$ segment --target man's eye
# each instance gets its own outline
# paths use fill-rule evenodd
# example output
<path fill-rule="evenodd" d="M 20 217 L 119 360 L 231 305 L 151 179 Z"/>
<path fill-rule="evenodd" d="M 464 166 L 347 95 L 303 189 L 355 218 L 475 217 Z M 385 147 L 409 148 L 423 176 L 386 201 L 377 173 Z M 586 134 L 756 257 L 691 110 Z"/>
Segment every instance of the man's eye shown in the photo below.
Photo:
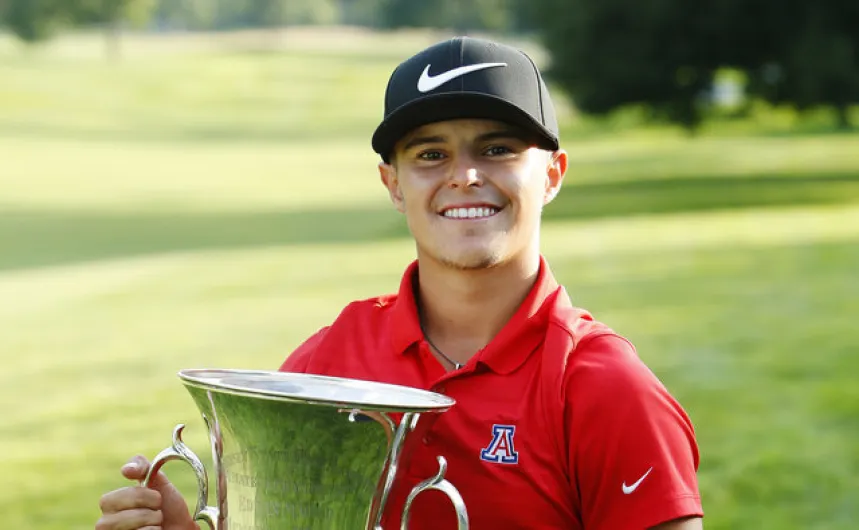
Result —
<path fill-rule="evenodd" d="M 441 152 L 437 151 L 425 151 L 418 154 L 418 158 L 424 160 L 430 160 L 432 161 L 441 159 L 443 156 Z"/>
<path fill-rule="evenodd" d="M 513 152 L 513 150 L 505 146 L 491 146 L 485 150 L 485 153 L 490 156 L 498 156 L 508 154 Z"/>

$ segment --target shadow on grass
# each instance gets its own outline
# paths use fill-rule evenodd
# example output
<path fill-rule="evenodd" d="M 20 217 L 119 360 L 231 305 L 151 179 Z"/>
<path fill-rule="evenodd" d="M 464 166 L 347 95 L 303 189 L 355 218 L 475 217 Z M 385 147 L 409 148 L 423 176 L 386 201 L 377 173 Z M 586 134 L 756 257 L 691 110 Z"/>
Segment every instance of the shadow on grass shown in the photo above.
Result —
<path fill-rule="evenodd" d="M 9 206 L 0 210 L 0 271 L 170 252 L 318 243 L 350 243 L 382 240 L 408 236 L 404 219 L 390 207 L 381 203 L 357 208 L 283 211 L 217 212 L 151 211 L 121 212 L 17 209 Z M 770 177 L 700 176 L 599 184 L 571 184 L 545 211 L 546 220 L 578 219 L 778 206 L 835 204 L 859 201 L 859 174 L 829 174 L 813 177 Z"/>
<path fill-rule="evenodd" d="M 179 251 L 258 247 L 287 244 L 336 243 L 381 240 L 407 234 L 403 221 L 393 209 L 380 207 L 330 210 L 230 212 L 115 212 L 12 210 L 0 211 L 0 270 L 55 265 L 64 263 L 137 256 Z"/>
<path fill-rule="evenodd" d="M 602 117 L 582 116 L 562 127 L 562 138 L 568 141 L 623 135 L 647 129 L 652 133 L 661 132 L 669 136 L 694 137 L 700 135 L 707 137 L 719 137 L 740 135 L 755 138 L 789 138 L 813 136 L 859 136 L 859 105 L 854 105 L 851 110 L 851 127 L 845 128 L 839 126 L 833 109 L 819 108 L 812 111 L 800 112 L 788 107 L 770 108 L 765 103 L 761 109 L 744 112 L 719 111 L 708 115 L 700 128 L 692 134 L 677 124 L 649 120 L 647 111 L 638 106 L 628 106 Z"/>
<path fill-rule="evenodd" d="M 544 214 L 545 220 L 577 218 L 592 218 L 732 209 L 756 207 L 833 204 L 859 202 L 859 169 L 854 173 L 829 173 L 813 176 L 790 177 L 778 175 L 740 176 L 711 176 L 701 175 L 619 182 L 578 184 L 573 181 L 566 185 L 554 202 L 547 207 Z"/>

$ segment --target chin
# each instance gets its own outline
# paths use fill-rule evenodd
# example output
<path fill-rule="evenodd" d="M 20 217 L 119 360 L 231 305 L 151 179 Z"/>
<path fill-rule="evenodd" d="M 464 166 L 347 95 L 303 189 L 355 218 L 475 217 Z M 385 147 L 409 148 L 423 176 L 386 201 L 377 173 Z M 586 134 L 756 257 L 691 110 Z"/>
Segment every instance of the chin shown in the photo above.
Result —
<path fill-rule="evenodd" d="M 501 253 L 483 251 L 481 252 L 465 252 L 457 254 L 448 254 L 439 256 L 439 261 L 448 267 L 460 270 L 480 270 L 492 268 L 500 264 L 504 261 Z"/>

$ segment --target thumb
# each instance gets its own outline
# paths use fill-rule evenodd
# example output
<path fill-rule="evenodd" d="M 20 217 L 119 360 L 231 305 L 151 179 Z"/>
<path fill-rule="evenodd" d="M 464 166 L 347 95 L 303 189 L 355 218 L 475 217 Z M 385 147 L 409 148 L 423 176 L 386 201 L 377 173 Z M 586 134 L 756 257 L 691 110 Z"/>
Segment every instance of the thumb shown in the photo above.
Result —
<path fill-rule="evenodd" d="M 124 477 L 131 480 L 136 480 L 142 482 L 145 478 L 148 472 L 151 464 L 145 457 L 138 455 L 133 458 L 121 468 L 121 472 Z M 164 473 L 159 470 L 150 480 L 149 487 L 155 489 L 159 489 L 169 484 L 169 481 Z"/>

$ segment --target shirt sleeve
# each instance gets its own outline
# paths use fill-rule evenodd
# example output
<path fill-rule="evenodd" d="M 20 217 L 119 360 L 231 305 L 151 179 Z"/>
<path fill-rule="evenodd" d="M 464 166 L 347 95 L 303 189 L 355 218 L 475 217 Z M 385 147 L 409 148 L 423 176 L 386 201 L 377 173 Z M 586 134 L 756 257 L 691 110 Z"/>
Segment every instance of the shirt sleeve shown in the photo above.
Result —
<path fill-rule="evenodd" d="M 308 338 L 291 353 L 287 357 L 281 365 L 279 371 L 283 372 L 304 373 L 308 371 L 309 364 L 317 347 L 324 337 L 330 327 L 327 326 L 322 328 Z"/>
<path fill-rule="evenodd" d="M 703 516 L 696 475 L 699 461 L 698 449 L 692 424 L 685 411 L 640 359 L 629 342 L 617 335 L 602 335 L 582 342 L 577 349 L 567 379 L 567 400 L 565 418 L 569 434 L 569 473 L 579 494 L 582 524 L 586 530 L 642 530 L 685 516 Z"/>

